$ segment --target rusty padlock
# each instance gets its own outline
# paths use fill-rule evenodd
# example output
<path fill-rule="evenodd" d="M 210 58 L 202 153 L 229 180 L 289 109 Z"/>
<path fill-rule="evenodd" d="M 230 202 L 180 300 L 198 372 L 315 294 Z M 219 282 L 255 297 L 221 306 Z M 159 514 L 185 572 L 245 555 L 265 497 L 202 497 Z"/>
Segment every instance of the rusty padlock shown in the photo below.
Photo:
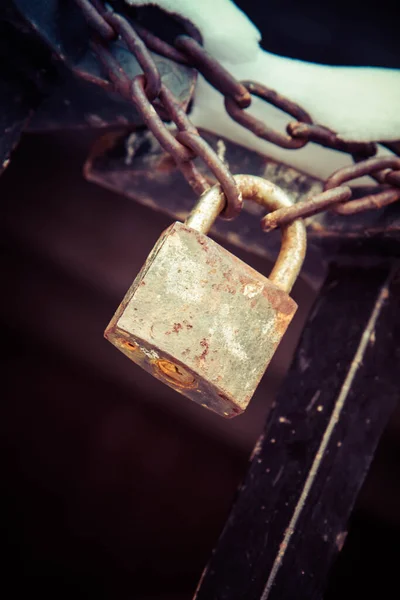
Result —
<path fill-rule="evenodd" d="M 215 220 L 224 208 L 226 198 L 218 184 L 203 194 L 185 222 L 175 222 L 162 234 L 105 331 L 105 337 L 132 360 L 156 377 L 182 394 L 225 417 L 234 417 L 245 410 L 278 345 L 297 309 L 297 305 L 289 294 L 303 263 L 306 247 L 306 235 L 304 223 L 300 219 L 282 229 L 282 244 L 280 254 L 268 279 L 260 274 L 207 236 Z M 236 175 L 235 180 L 244 199 L 257 202 L 271 211 L 293 203 L 281 188 L 257 176 Z"/>

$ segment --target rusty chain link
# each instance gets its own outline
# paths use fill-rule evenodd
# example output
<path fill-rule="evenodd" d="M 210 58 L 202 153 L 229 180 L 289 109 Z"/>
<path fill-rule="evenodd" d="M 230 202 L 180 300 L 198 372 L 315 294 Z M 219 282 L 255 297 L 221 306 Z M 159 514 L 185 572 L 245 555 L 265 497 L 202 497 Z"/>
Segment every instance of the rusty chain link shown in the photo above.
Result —
<path fill-rule="evenodd" d="M 304 138 L 296 138 L 289 134 L 285 135 L 268 127 L 264 122 L 246 113 L 237 103 L 233 102 L 232 98 L 225 96 L 225 107 L 231 118 L 252 132 L 258 137 L 287 149 L 297 149 L 303 147 L 308 143 L 308 139 Z M 244 81 L 243 84 L 250 93 L 260 98 L 304 123 L 311 124 L 312 120 L 309 114 L 296 104 L 263 85 L 252 81 Z"/>
<path fill-rule="evenodd" d="M 105 5 L 97 0 L 76 0 L 89 24 L 100 37 L 91 41 L 91 47 L 100 60 L 115 88 L 123 97 L 134 104 L 141 115 L 144 122 L 152 132 L 160 144 L 174 159 L 194 191 L 200 195 L 211 186 L 192 161 L 198 156 L 202 158 L 220 183 L 227 199 L 226 207 L 221 215 L 226 219 L 232 219 L 240 213 L 243 200 L 230 171 L 213 150 L 201 137 L 180 105 L 178 100 L 162 82 L 156 64 L 138 31 L 143 34 L 143 28 L 136 30 L 126 18 L 116 13 L 109 5 Z M 121 39 L 137 60 L 143 70 L 143 74 L 130 79 L 107 47 L 110 38 L 107 28 L 100 25 L 101 19 L 114 30 L 114 39 Z M 179 133 L 174 136 L 162 120 L 153 104 L 155 100 L 162 105 L 173 123 L 177 126 Z M 158 51 L 164 51 L 169 45 L 163 42 L 158 45 Z M 154 44 L 155 37 L 151 34 L 147 38 Z M 102 34 L 103 30 L 108 33 L 105 41 Z"/>
<path fill-rule="evenodd" d="M 251 97 L 249 92 L 245 86 L 234 78 L 225 68 L 206 52 L 202 46 L 195 40 L 187 36 L 180 35 L 175 39 L 175 46 L 182 51 L 188 58 L 189 64 L 197 69 L 213 87 L 219 91 L 225 98 L 229 98 L 240 108 L 247 108 L 251 103 Z"/>
<path fill-rule="evenodd" d="M 94 33 L 90 45 L 105 69 L 116 91 L 129 101 L 133 102 L 148 127 L 161 145 L 173 158 L 195 192 L 200 195 L 211 186 L 194 163 L 194 158 L 201 157 L 220 184 L 226 196 L 226 206 L 222 216 L 229 220 L 239 215 L 243 200 L 232 175 L 227 167 L 201 136 L 174 94 L 164 85 L 150 50 L 185 65 L 196 68 L 210 84 L 224 96 L 225 107 L 231 118 L 259 137 L 287 149 L 298 149 L 311 142 L 350 154 L 355 162 L 353 166 L 342 168 L 331 175 L 325 182 L 324 191 L 288 207 L 270 213 L 261 220 L 265 232 L 290 223 L 295 219 L 308 217 L 330 208 L 340 215 L 348 215 L 375 208 L 381 208 L 400 199 L 400 158 L 393 157 L 371 158 L 378 152 L 376 143 L 346 142 L 333 131 L 312 121 L 311 116 L 298 105 L 262 84 L 251 81 L 238 81 L 204 49 L 192 31 L 188 31 L 189 35 L 179 35 L 172 46 L 141 26 L 131 22 L 100 0 L 75 0 Z M 245 111 L 251 104 L 253 94 L 296 119 L 288 123 L 285 134 L 275 130 Z M 131 79 L 111 53 L 109 43 L 117 39 L 121 40 L 135 57 L 144 73 Z M 353 190 L 346 183 L 368 174 L 379 183 L 372 192 L 353 200 Z M 174 134 L 157 113 L 161 105 L 178 130 Z M 387 143 L 385 147 L 400 156 L 400 142 Z"/>

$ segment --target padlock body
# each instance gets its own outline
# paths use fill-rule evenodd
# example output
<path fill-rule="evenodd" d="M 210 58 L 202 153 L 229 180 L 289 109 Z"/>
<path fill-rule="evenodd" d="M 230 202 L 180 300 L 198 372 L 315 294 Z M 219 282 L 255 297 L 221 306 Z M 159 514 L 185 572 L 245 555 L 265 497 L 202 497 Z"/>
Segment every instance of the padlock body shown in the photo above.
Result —
<path fill-rule="evenodd" d="M 232 417 L 244 411 L 291 320 L 298 307 L 288 294 L 208 237 L 176 221 L 163 233 L 126 295 L 105 332 L 105 337 L 132 360 L 156 377 L 182 394 L 225 417 Z"/>

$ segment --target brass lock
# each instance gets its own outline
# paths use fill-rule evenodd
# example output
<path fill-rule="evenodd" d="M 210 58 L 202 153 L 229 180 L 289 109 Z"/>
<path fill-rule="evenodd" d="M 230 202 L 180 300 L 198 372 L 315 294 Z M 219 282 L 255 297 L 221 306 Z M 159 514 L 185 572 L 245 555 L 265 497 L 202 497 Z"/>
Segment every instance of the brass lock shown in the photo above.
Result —
<path fill-rule="evenodd" d="M 225 417 L 234 417 L 245 410 L 278 345 L 297 309 L 297 305 L 289 294 L 303 263 L 306 247 L 306 235 L 304 223 L 300 219 L 282 229 L 282 244 L 280 254 L 268 279 L 206 236 L 225 204 L 225 197 L 218 184 L 203 194 L 185 222 L 175 222 L 162 234 L 105 331 L 105 337 L 128 357 L 156 377 L 182 394 Z M 288 196 L 277 186 L 259 177 L 246 175 L 236 175 L 235 180 L 244 199 L 255 201 L 271 211 L 292 204 Z"/>

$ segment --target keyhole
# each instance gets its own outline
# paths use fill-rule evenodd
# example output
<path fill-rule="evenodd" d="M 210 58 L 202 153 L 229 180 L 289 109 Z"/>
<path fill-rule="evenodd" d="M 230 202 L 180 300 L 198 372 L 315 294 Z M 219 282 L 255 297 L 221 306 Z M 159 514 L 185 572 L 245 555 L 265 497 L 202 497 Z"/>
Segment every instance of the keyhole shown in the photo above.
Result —
<path fill-rule="evenodd" d="M 120 343 L 122 347 L 130 351 L 134 351 L 138 349 L 138 347 L 137 345 L 125 340 L 121 340 Z"/>
<path fill-rule="evenodd" d="M 188 371 L 181 366 L 174 363 L 165 359 L 158 359 L 154 364 L 157 369 L 161 372 L 161 376 L 169 382 L 179 387 L 186 388 L 192 388 L 196 386 L 196 380 L 194 376 Z"/>

